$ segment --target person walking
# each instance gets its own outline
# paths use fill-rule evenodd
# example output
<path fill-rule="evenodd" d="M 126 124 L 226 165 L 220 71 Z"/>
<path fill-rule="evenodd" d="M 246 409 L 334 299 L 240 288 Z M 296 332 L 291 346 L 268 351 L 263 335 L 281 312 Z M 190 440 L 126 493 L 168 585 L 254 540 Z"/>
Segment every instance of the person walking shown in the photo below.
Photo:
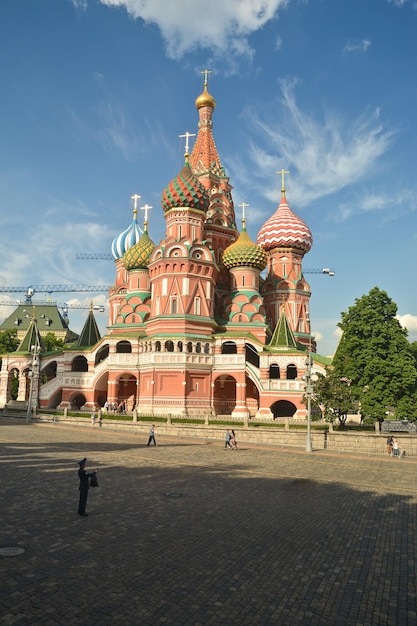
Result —
<path fill-rule="evenodd" d="M 237 441 L 235 433 L 235 432 L 232 428 L 231 433 L 231 437 L 230 441 L 232 449 L 237 450 Z"/>
<path fill-rule="evenodd" d="M 393 446 L 393 436 L 389 435 L 386 442 L 386 450 L 388 455 L 391 456 L 392 456 Z"/>
<path fill-rule="evenodd" d="M 96 423 L 96 413 L 94 410 L 92 413 L 91 419 L 92 423 L 92 427 L 94 428 Z"/>
<path fill-rule="evenodd" d="M 399 460 L 400 458 L 400 449 L 399 442 L 397 438 L 393 438 L 393 445 L 392 443 L 393 449 L 393 456 L 396 456 Z"/>
<path fill-rule="evenodd" d="M 155 426 L 153 423 L 151 427 L 150 427 L 148 443 L 147 442 L 147 446 L 150 446 L 151 442 L 153 441 L 154 446 L 156 446 L 155 433 Z"/>
<path fill-rule="evenodd" d="M 227 430 L 226 433 L 225 438 L 225 442 L 224 449 L 230 448 L 233 449 L 231 443 L 231 438 L 232 436 L 229 430 Z"/>
<path fill-rule="evenodd" d="M 79 489 L 80 493 L 79 500 L 78 515 L 83 516 L 88 516 L 85 510 L 86 506 L 89 488 L 89 481 L 90 477 L 95 476 L 96 472 L 87 473 L 85 469 L 87 461 L 87 459 L 85 458 L 78 462 L 79 468 L 78 475 L 80 482 Z"/>

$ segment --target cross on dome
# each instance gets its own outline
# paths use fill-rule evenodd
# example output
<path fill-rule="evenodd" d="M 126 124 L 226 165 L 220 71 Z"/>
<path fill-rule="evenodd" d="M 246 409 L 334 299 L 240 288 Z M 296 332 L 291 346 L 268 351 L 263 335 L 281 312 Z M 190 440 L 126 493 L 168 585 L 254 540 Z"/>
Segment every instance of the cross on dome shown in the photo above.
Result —
<path fill-rule="evenodd" d="M 133 199 L 134 207 L 134 215 L 136 218 L 137 213 L 137 209 L 138 201 L 140 200 L 141 196 L 137 194 L 135 194 L 131 196 L 132 201 Z"/>
<path fill-rule="evenodd" d="M 185 138 L 185 153 L 187 157 L 189 154 L 189 138 L 194 137 L 197 135 L 195 134 L 189 133 L 188 131 L 184 134 L 178 136 L 181 138 Z"/>
<path fill-rule="evenodd" d="M 143 206 L 139 208 L 145 212 L 144 217 L 144 225 L 146 226 L 148 222 L 148 211 L 154 207 L 151 206 L 146 204 Z"/>
<path fill-rule="evenodd" d="M 201 74 L 205 75 L 204 76 L 204 86 L 207 87 L 208 85 L 208 76 L 211 72 L 211 70 L 206 69 L 202 71 L 201 70 Z"/>
<path fill-rule="evenodd" d="M 245 212 L 245 208 L 251 206 L 247 203 L 243 202 L 242 203 L 238 205 L 238 206 L 242 208 L 242 223 L 244 226 L 246 221 Z"/>
<path fill-rule="evenodd" d="M 282 170 L 276 172 L 277 175 L 281 174 L 281 190 L 283 197 L 285 194 L 285 190 L 286 192 L 285 185 L 285 174 L 290 174 L 290 171 L 287 171 L 283 169 L 280 169 Z"/>

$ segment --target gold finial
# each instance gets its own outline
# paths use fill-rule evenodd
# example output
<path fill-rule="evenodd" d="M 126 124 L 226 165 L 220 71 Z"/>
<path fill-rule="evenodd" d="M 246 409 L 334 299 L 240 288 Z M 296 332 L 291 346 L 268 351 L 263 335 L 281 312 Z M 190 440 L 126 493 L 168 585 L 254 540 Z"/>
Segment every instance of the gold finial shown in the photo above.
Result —
<path fill-rule="evenodd" d="M 178 136 L 181 138 L 185 138 L 185 160 L 188 164 L 188 158 L 190 153 L 189 150 L 189 138 L 197 136 L 194 134 L 188 132 L 188 131 L 184 134 Z"/>
<path fill-rule="evenodd" d="M 93 311 L 93 302 L 91 299 L 90 303 L 90 307 L 89 312 L 91 314 Z"/>
<path fill-rule="evenodd" d="M 134 206 L 133 215 L 135 220 L 137 217 L 137 209 L 138 201 L 140 200 L 141 196 L 137 194 L 135 194 L 131 196 L 132 201 L 133 200 Z"/>
<path fill-rule="evenodd" d="M 238 205 L 238 206 L 242 208 L 242 228 L 245 229 L 246 227 L 246 223 L 245 208 L 251 206 L 247 203 L 243 202 L 242 203 Z"/>
<path fill-rule="evenodd" d="M 204 76 L 204 84 L 203 93 L 197 97 L 195 104 L 198 111 L 201 107 L 209 107 L 214 109 L 216 105 L 215 99 L 209 94 L 208 89 L 208 76 L 211 72 L 211 70 L 206 69 L 201 72 Z"/>
<path fill-rule="evenodd" d="M 208 88 L 208 76 L 211 72 L 211 70 L 206 69 L 202 71 L 201 70 L 201 74 L 205 75 L 204 76 L 204 87 Z"/>
<path fill-rule="evenodd" d="M 144 231 L 148 230 L 147 229 L 148 221 L 148 211 L 153 208 L 152 206 L 145 204 L 144 206 L 140 207 L 144 212 L 145 213 L 144 218 Z"/>
<path fill-rule="evenodd" d="M 287 171 L 283 169 L 281 170 L 276 172 L 277 175 L 281 174 L 281 191 L 282 197 L 285 197 L 285 191 L 286 193 L 285 184 L 285 174 L 290 174 L 290 171 Z"/>

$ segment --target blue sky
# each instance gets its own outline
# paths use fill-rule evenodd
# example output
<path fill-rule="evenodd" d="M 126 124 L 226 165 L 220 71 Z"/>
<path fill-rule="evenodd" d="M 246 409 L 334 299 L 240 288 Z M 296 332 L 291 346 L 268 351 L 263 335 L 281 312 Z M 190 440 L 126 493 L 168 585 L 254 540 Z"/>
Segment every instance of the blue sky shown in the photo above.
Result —
<path fill-rule="evenodd" d="M 0 257 L 0 286 L 62 283 L 111 284 L 115 278 L 113 262 L 73 260 L 77 252 L 109 253 L 113 238 L 128 226 L 132 218 L 131 196 L 136 193 L 150 206 L 149 231 L 155 243 L 165 234 L 160 199 L 163 188 L 182 167 L 184 147 L 178 135 L 198 130 L 194 99 L 202 92 L 202 69 L 210 68 L 209 90 L 216 99 L 214 134 L 218 151 L 234 187 L 235 206 L 246 201 L 249 232 L 253 240 L 265 220 L 275 211 L 280 199 L 280 181 L 275 172 L 283 168 L 291 172 L 286 181 L 288 204 L 310 226 L 315 244 L 304 260 L 304 269 L 334 268 L 336 276 L 306 275 L 312 289 L 311 308 L 312 327 L 321 355 L 332 355 L 338 343 L 337 323 L 346 309 L 376 285 L 396 301 L 401 322 L 409 329 L 409 338 L 417 341 L 417 308 L 414 271 L 417 264 L 417 71 L 417 2 L 413 0 L 212 0 L 208 3 L 185 0 L 0 0 Z M 57 302 L 105 302 L 105 294 L 48 294 Z M 87 312 L 72 311 L 70 327 L 79 332 Z M 2 293 L 0 302 L 15 301 L 21 295 Z M 10 307 L 0 306 L 0 319 L 12 313 Z M 97 319 L 103 332 L 107 315 L 98 313 Z"/>

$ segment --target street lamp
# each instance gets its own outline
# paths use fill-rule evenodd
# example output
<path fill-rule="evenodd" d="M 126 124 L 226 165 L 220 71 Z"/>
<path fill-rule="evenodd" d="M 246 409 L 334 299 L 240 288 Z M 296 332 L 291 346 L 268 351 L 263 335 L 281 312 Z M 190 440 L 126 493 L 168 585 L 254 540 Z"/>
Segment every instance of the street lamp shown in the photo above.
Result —
<path fill-rule="evenodd" d="M 35 344 L 31 346 L 32 359 L 31 364 L 31 370 L 29 371 L 30 383 L 28 402 L 27 409 L 26 420 L 27 424 L 31 422 L 32 408 L 32 401 L 34 389 L 35 389 L 39 382 L 39 357 L 41 349 L 38 339 L 36 334 Z M 35 406 L 37 406 L 38 397 L 36 392 L 35 397 L 36 402 Z"/>
<path fill-rule="evenodd" d="M 318 375 L 312 372 L 312 363 L 311 340 L 311 326 L 309 332 L 309 336 L 308 355 L 305 363 L 307 367 L 306 373 L 304 377 L 306 385 L 305 389 L 307 398 L 307 431 L 306 448 L 306 452 L 312 452 L 311 427 L 311 399 L 313 392 L 313 388 L 312 383 L 318 380 Z M 310 322 L 309 315 L 307 315 L 308 322 Z"/>

